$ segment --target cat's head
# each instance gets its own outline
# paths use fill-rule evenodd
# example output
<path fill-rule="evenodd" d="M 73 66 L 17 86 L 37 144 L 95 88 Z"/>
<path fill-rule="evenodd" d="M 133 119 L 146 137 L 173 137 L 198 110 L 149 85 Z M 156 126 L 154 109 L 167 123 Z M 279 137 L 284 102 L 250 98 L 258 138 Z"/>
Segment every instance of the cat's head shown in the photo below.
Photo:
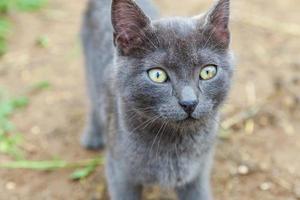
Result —
<path fill-rule="evenodd" d="M 131 0 L 113 0 L 112 9 L 112 22 L 114 29 L 114 41 L 118 55 L 116 61 L 118 73 L 117 80 L 123 104 L 128 110 L 133 111 L 147 118 L 157 118 L 157 120 L 167 121 L 181 124 L 185 122 L 192 123 L 196 122 L 208 117 L 217 110 L 224 100 L 228 92 L 232 75 L 233 67 L 231 63 L 231 54 L 229 49 L 230 39 L 230 35 L 228 26 L 229 20 L 229 0 L 219 0 L 209 12 L 200 16 L 188 18 L 183 17 L 164 19 L 153 21 Z"/>

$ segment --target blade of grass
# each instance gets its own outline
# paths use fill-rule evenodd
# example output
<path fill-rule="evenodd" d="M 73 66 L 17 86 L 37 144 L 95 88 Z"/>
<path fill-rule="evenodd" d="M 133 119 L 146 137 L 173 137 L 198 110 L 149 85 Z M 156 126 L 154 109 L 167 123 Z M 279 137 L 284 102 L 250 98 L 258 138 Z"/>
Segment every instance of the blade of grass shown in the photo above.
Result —
<path fill-rule="evenodd" d="M 25 92 L 29 94 L 30 93 L 35 93 L 39 92 L 43 90 L 49 89 L 51 86 L 50 82 L 46 80 L 42 80 L 44 81 L 37 82 L 30 86 Z"/>
<path fill-rule="evenodd" d="M 91 162 L 90 165 L 88 165 L 85 167 L 81 169 L 79 169 L 73 172 L 70 177 L 73 180 L 81 180 L 86 178 L 93 173 L 96 169 L 98 165 L 98 161 L 94 161 L 96 162 Z"/>
<path fill-rule="evenodd" d="M 69 162 L 61 160 L 41 161 L 32 161 L 24 160 L 1 163 L 0 164 L 0 168 L 5 169 L 26 169 L 30 170 L 49 171 L 58 169 L 71 168 L 75 168 L 86 167 L 92 165 L 98 166 L 99 165 L 103 164 L 104 160 L 101 156 L 100 158 L 91 159 L 78 161 L 74 162 Z"/>
<path fill-rule="evenodd" d="M 24 158 L 24 155 L 22 151 L 19 147 L 20 142 L 21 144 L 22 138 L 20 134 L 16 134 L 11 136 L 5 135 L 7 134 L 0 133 L 0 152 L 10 155 L 16 159 L 19 160 Z"/>
<path fill-rule="evenodd" d="M 17 2 L 17 6 L 20 10 L 25 11 L 33 11 L 38 10 L 45 6 L 47 4 L 47 0 L 18 0 Z"/>

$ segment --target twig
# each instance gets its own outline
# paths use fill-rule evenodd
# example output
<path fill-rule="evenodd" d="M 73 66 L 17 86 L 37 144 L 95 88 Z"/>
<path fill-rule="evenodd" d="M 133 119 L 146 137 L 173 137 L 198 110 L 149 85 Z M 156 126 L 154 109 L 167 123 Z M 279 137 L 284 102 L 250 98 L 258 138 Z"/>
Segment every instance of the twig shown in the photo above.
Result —
<path fill-rule="evenodd" d="M 275 92 L 270 95 L 263 101 L 255 105 L 251 106 L 247 109 L 242 111 L 227 119 L 222 122 L 221 125 L 222 129 L 227 130 L 231 129 L 234 126 L 243 122 L 247 120 L 255 117 L 261 110 L 266 105 L 271 101 L 281 95 L 276 92 Z"/>
<path fill-rule="evenodd" d="M 250 107 L 248 110 L 238 113 L 232 117 L 228 119 L 223 121 L 221 125 L 223 129 L 228 130 L 230 129 L 237 124 L 238 124 L 247 120 L 251 118 L 252 118 L 258 114 L 261 109 L 261 106 L 252 106 L 254 107 Z"/>

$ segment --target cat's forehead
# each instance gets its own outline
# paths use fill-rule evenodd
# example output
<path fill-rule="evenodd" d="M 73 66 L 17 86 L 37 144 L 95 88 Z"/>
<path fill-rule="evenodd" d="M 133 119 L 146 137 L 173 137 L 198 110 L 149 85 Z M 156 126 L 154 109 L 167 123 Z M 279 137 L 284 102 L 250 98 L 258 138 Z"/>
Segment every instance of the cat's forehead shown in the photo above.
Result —
<path fill-rule="evenodd" d="M 191 50 L 191 48 L 198 48 L 202 46 L 203 41 L 205 41 L 205 34 L 203 34 L 203 25 L 204 21 L 198 18 L 178 17 L 172 18 L 167 18 L 153 22 L 152 26 L 153 26 L 155 40 L 158 42 L 160 47 L 165 48 L 177 48 L 177 50 L 183 49 L 186 50 Z"/>
<path fill-rule="evenodd" d="M 154 26 L 156 32 L 162 34 L 164 33 L 165 36 L 171 36 L 172 38 L 176 37 L 179 38 L 179 37 L 183 38 L 187 37 L 197 29 L 197 25 L 193 19 L 192 18 L 178 17 L 175 17 L 171 18 L 166 18 L 158 20 L 153 22 L 153 26 Z"/>
<path fill-rule="evenodd" d="M 199 34 L 200 31 L 198 21 L 192 18 L 176 17 L 178 18 L 169 18 L 160 20 L 153 23 L 153 27 L 155 31 L 154 38 L 158 43 L 159 48 L 163 50 L 166 54 L 169 59 L 174 62 L 189 62 L 193 63 L 197 62 L 198 57 L 198 53 L 201 48 L 201 37 Z"/>

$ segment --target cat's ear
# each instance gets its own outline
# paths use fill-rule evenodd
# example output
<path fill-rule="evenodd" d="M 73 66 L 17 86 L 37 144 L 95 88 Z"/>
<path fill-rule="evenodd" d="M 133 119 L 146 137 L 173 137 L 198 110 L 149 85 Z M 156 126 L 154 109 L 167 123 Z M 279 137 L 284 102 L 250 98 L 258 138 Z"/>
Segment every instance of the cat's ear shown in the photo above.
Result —
<path fill-rule="evenodd" d="M 133 50 L 138 48 L 143 42 L 145 38 L 145 32 L 146 27 L 150 25 L 150 20 L 133 0 L 112 0 L 112 23 L 114 30 L 114 42 L 116 46 L 120 49 L 122 53 L 126 55 L 130 54 Z"/>
<path fill-rule="evenodd" d="M 205 29 L 208 30 L 209 34 L 215 38 L 220 45 L 225 48 L 228 48 L 230 41 L 229 21 L 230 15 L 230 0 L 218 0 L 213 7 L 207 14 L 206 16 Z"/>

